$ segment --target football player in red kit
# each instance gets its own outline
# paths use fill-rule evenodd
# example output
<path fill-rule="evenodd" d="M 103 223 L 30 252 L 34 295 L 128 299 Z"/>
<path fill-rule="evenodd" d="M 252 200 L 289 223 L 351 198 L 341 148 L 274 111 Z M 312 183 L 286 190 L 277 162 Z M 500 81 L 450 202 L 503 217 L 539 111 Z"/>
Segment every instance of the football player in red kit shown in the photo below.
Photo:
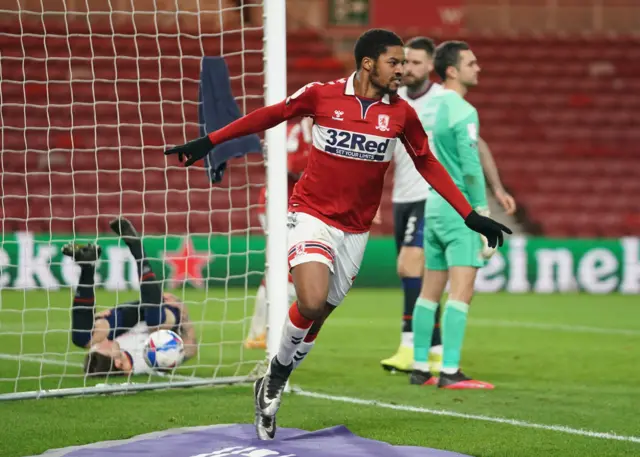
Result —
<path fill-rule="evenodd" d="M 165 154 L 176 154 L 188 166 L 203 158 L 215 145 L 234 138 L 266 130 L 292 118 L 303 116 L 313 117 L 312 138 L 313 143 L 305 173 L 296 185 L 289 201 L 288 231 L 289 263 L 297 297 L 286 318 L 277 354 L 273 357 L 265 375 L 254 383 L 255 422 L 259 439 L 273 439 L 276 431 L 276 416 L 286 384 L 293 370 L 307 354 L 326 318 L 342 301 L 349 290 L 360 268 L 370 228 L 380 203 L 384 180 L 397 140 L 402 142 L 419 173 L 458 213 L 470 229 L 486 236 L 490 248 L 503 243 L 503 232 L 511 233 L 509 228 L 476 212 L 429 149 L 427 136 L 413 108 L 398 95 L 405 59 L 402 40 L 392 31 L 373 28 L 360 36 L 354 50 L 356 71 L 347 78 L 329 82 L 308 84 L 282 102 L 259 109 L 206 136 L 167 150 Z M 305 352 L 300 349 L 302 343 L 307 343 Z"/>
<path fill-rule="evenodd" d="M 296 123 L 290 124 L 287 129 L 287 145 L 288 195 L 291 196 L 295 184 L 301 177 L 307 164 L 311 146 L 311 129 L 313 120 L 307 117 Z M 247 349 L 266 349 L 267 304 L 265 279 L 263 279 L 256 294 L 256 298 L 250 330 L 244 344 Z M 258 212 L 258 217 L 262 228 L 266 231 L 266 217 L 265 213 L 266 207 L 267 190 L 266 186 L 261 189 Z M 293 303 L 296 298 L 293 278 L 289 274 L 288 290 L 289 304 Z"/>

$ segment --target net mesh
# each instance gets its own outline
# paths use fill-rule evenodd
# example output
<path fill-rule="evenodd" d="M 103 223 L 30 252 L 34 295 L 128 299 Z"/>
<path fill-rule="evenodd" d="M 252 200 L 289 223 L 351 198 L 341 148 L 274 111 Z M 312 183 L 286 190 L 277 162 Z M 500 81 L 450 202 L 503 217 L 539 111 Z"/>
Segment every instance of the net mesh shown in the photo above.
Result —
<path fill-rule="evenodd" d="M 242 342 L 248 328 L 255 288 L 264 273 L 264 245 L 256 215 L 258 193 L 264 181 L 264 166 L 260 153 L 231 161 L 222 183 L 213 187 L 201 167 L 182 168 L 175 158 L 164 159 L 163 151 L 169 145 L 181 144 L 199 135 L 198 92 L 202 56 L 223 56 L 229 68 L 232 90 L 242 114 L 263 105 L 263 35 L 261 2 L 221 0 L 164 1 L 142 0 L 43 0 L 0 3 L 1 139 L 0 217 L 3 237 L 0 252 L 0 394 L 86 386 L 97 383 L 83 374 L 82 363 L 86 350 L 73 345 L 71 337 L 71 304 L 80 269 L 59 251 L 65 242 L 96 242 L 104 248 L 96 273 L 96 312 L 140 297 L 135 264 L 126 246 L 110 231 L 108 223 L 116 216 L 127 216 L 142 235 L 146 254 L 165 287 L 187 304 L 200 347 L 196 357 L 176 371 L 181 377 L 216 378 L 248 374 L 264 356 L 263 350 L 244 350 Z M 134 381 L 154 382 L 155 376 Z"/>

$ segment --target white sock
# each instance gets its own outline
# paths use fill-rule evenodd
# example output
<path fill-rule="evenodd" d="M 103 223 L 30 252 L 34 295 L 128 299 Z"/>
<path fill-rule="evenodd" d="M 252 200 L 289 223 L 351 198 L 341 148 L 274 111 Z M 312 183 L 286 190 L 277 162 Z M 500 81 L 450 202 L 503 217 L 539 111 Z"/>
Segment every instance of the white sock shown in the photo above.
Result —
<path fill-rule="evenodd" d="M 266 289 L 265 285 L 261 283 L 256 294 L 254 312 L 252 318 L 251 325 L 248 337 L 250 339 L 254 339 L 266 333 L 267 308 Z"/>
<path fill-rule="evenodd" d="M 457 373 L 457 371 L 460 369 L 456 367 L 457 368 L 442 368 L 441 371 L 443 373 L 451 375 Z"/>
<path fill-rule="evenodd" d="M 313 347 L 315 343 L 315 339 L 309 342 L 303 341 L 299 346 L 294 355 L 293 359 L 294 365 L 294 370 L 298 367 L 306 357 Z"/>
<path fill-rule="evenodd" d="M 293 362 L 293 358 L 296 352 L 300 347 L 310 328 L 314 321 L 308 319 L 301 315 L 298 308 L 296 301 L 290 308 L 283 327 L 283 331 L 277 356 L 277 359 L 280 364 L 287 366 Z"/>
<path fill-rule="evenodd" d="M 413 332 L 402 332 L 401 337 L 401 346 L 406 347 L 413 349 L 414 339 L 414 337 Z"/>
<path fill-rule="evenodd" d="M 442 356 L 443 352 L 443 348 L 442 345 L 435 345 L 437 346 L 432 346 L 429 351 L 430 354 L 438 355 Z"/>
<path fill-rule="evenodd" d="M 413 365 L 413 369 L 418 370 L 422 372 L 428 372 L 430 371 L 428 362 L 418 362 L 414 361 Z"/>

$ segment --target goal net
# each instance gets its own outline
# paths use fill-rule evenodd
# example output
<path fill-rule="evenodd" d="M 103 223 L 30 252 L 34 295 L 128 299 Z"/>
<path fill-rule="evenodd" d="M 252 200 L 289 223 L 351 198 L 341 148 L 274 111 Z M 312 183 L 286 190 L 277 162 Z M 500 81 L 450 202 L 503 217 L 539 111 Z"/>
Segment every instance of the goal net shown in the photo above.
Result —
<path fill-rule="evenodd" d="M 265 78 L 265 49 L 269 49 L 262 1 L 208 0 L 167 1 L 153 0 L 28 0 L 0 3 L 1 140 L 0 171 L 0 219 L 3 225 L 0 252 L 0 399 L 21 398 L 186 385 L 245 381 L 265 357 L 264 349 L 246 349 L 243 343 L 249 328 L 257 288 L 265 274 L 266 241 L 258 221 L 258 195 L 266 177 L 264 158 L 259 152 L 229 161 L 221 183 L 212 185 L 202 165 L 184 168 L 175 157 L 165 158 L 162 151 L 200 136 L 199 101 L 201 63 L 204 56 L 223 56 L 229 69 L 231 89 L 241 113 L 249 112 L 265 104 L 265 88 L 274 78 Z M 172 373 L 129 376 L 87 377 L 82 366 L 88 349 L 75 346 L 72 336 L 72 304 L 80 270 L 73 260 L 60 254 L 64 243 L 98 243 L 103 249 L 95 274 L 95 313 L 141 297 L 135 261 L 124 243 L 109 229 L 109 221 L 118 216 L 126 216 L 141 234 L 145 253 L 164 288 L 185 304 L 196 335 L 198 354 Z M 286 280 L 286 268 L 278 255 L 275 271 Z M 284 57 L 284 30 L 273 44 Z M 276 163 L 268 175 L 284 177 L 284 168 Z M 283 94 L 286 79 L 280 75 Z M 284 213 L 284 202 L 275 209 Z M 270 136 L 279 140 L 280 131 Z"/>

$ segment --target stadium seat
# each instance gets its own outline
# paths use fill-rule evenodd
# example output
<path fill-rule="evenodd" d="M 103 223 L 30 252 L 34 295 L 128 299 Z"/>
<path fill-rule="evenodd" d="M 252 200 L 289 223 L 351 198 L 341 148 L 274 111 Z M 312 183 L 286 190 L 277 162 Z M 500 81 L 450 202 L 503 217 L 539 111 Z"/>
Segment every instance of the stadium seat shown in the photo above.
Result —
<path fill-rule="evenodd" d="M 631 70 L 626 52 L 639 53 L 638 39 L 622 37 L 483 37 L 469 37 L 483 68 L 480 84 L 468 97 L 478 108 L 481 119 L 481 133 L 491 146 L 506 186 L 511 190 L 531 221 L 542 227 L 543 233 L 550 236 L 610 236 L 637 235 L 640 231 L 637 224 L 626 223 L 640 185 L 640 156 L 637 145 L 640 139 L 634 114 L 640 107 L 638 72 Z M 597 66 L 611 72 L 599 76 L 595 71 Z M 561 63 L 563 70 L 558 74 L 557 69 Z M 584 220 L 584 214 L 589 214 L 589 221 Z M 527 55 L 527 61 L 521 59 L 523 53 Z"/>
<path fill-rule="evenodd" d="M 258 228 L 255 213 L 245 208 L 256 204 L 265 176 L 261 155 L 231 163 L 222 183 L 212 186 L 201 168 L 186 170 L 161 154 L 166 145 L 179 144 L 199 134 L 197 108 L 200 60 L 203 55 L 224 55 L 232 78 L 231 86 L 243 114 L 263 105 L 263 43 L 258 30 L 224 37 L 168 34 L 152 36 L 155 31 L 123 23 L 115 36 L 106 22 L 70 21 L 69 38 L 63 22 L 47 17 L 41 20 L 24 20 L 18 28 L 9 24 L 0 39 L 3 125 L 1 170 L 3 229 L 104 230 L 107 218 L 123 213 L 138 217 L 148 233 L 192 231 L 244 232 Z M 640 135 L 635 114 L 640 108 L 639 41 L 632 37 L 602 37 L 488 36 L 467 37 L 482 63 L 481 83 L 468 97 L 480 110 L 482 136 L 488 141 L 500 167 L 502 178 L 532 221 L 549 236 L 580 236 L 631 235 L 640 233 L 634 198 L 640 191 Z M 330 80 L 345 76 L 345 70 L 327 43 L 313 30 L 291 31 L 287 49 L 289 93 L 314 80 Z M 387 180 L 382 206 L 383 224 L 372 229 L 374 233 L 391 233 L 392 223 L 390 198 L 391 180 Z M 592 215 L 588 225 L 574 222 L 583 211 Z M 69 207 L 64 195 L 78 194 Z M 93 33 L 89 47 L 85 38 L 90 28 Z M 603 67 L 610 73 L 599 75 L 594 70 Z M 24 62 L 8 57 L 28 57 Z"/>

